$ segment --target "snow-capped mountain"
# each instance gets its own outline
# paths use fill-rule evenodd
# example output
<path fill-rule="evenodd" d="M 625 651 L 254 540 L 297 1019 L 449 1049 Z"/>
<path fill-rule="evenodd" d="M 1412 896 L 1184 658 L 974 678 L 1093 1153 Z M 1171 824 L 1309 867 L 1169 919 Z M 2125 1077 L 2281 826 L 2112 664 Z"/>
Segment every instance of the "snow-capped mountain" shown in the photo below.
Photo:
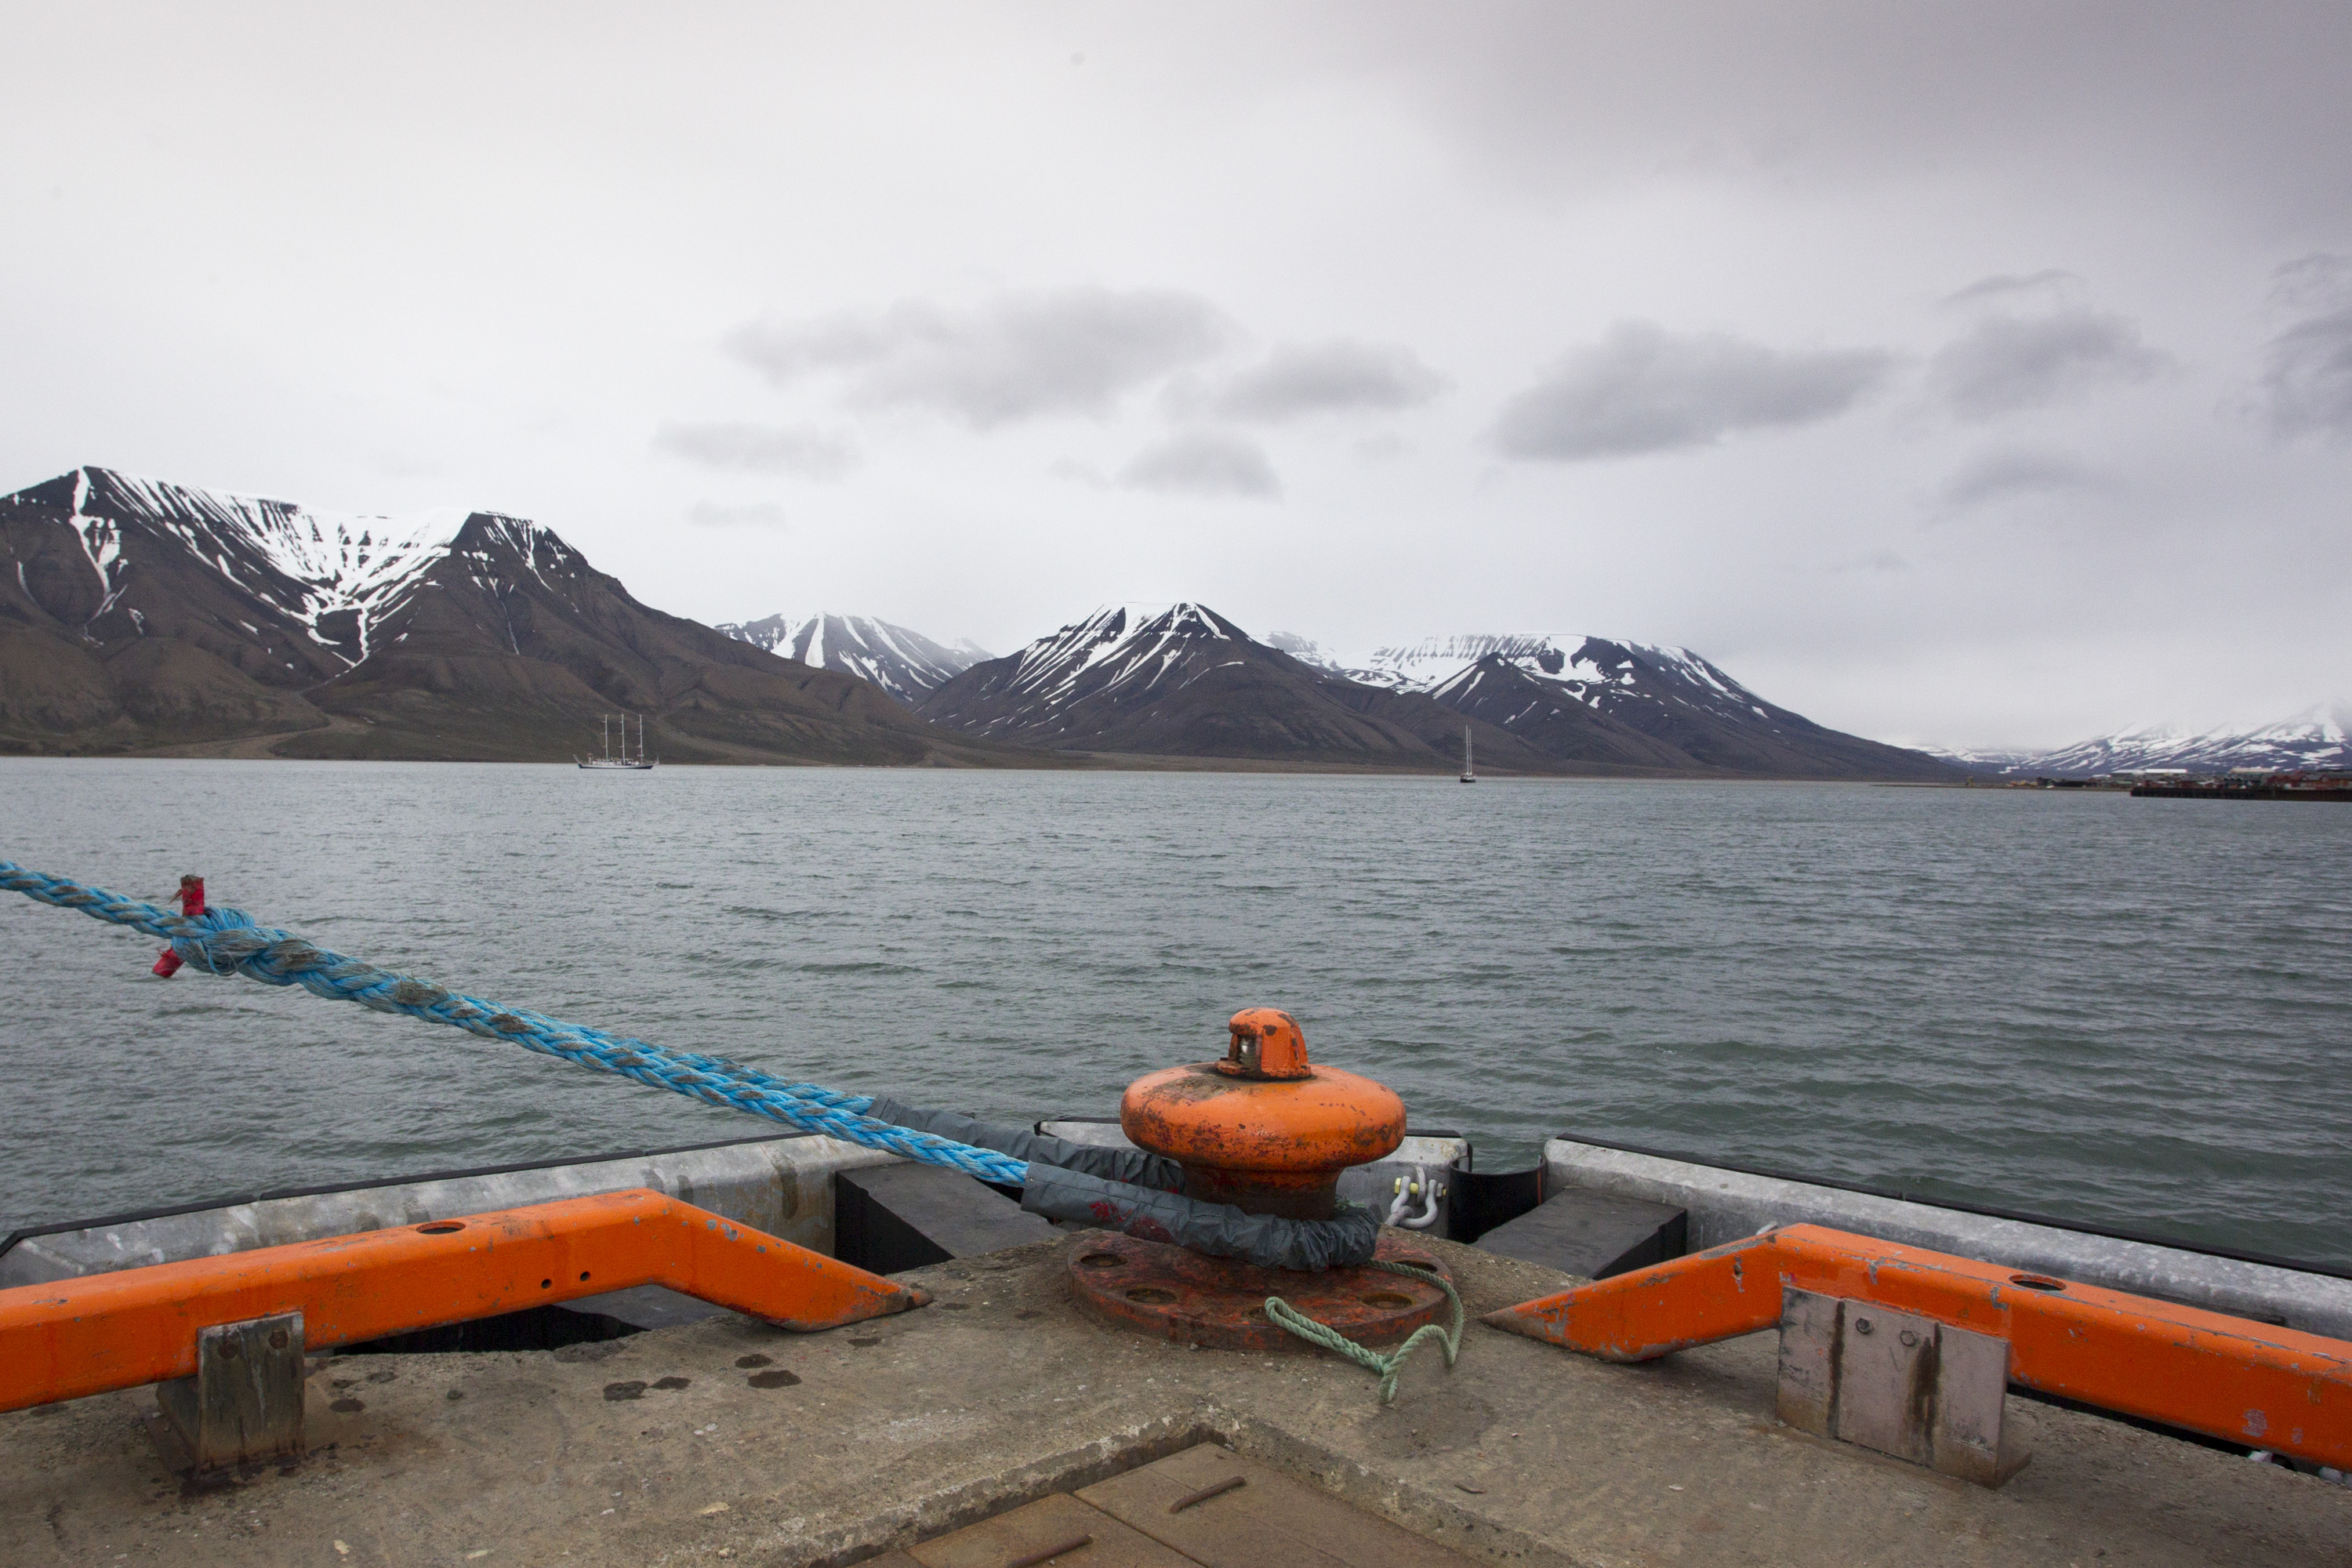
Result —
<path fill-rule="evenodd" d="M 918 711 L 964 733 L 1059 750 L 1437 769 L 1459 766 L 1463 721 L 1423 696 L 1368 688 L 1314 668 L 1250 637 L 1206 605 L 1187 603 L 1166 606 L 1110 605 L 1041 638 L 1013 655 L 975 665 L 929 694 Z M 1546 760 L 1502 731 L 1477 724 L 1479 761 L 1496 769 L 1548 770 Z"/>
<path fill-rule="evenodd" d="M 2084 777 L 2155 769 L 2179 769 L 2198 774 L 2220 774 L 2240 768 L 2352 770 L 2352 711 L 2340 705 L 2323 704 L 2270 724 L 2252 727 L 2227 725 L 2198 732 L 2163 724 L 2113 733 L 2045 752 L 1931 750 L 1974 772 L 2007 777 Z"/>
<path fill-rule="evenodd" d="M 703 626 L 646 607 L 551 530 L 520 518 L 454 509 L 399 521 L 319 512 L 288 501 L 201 489 L 87 468 L 0 499 L 0 747 L 20 750 L 124 750 L 268 736 L 262 755 L 562 758 L 595 733 L 598 713 L 622 709 L 648 716 L 653 748 L 677 760 L 1000 761 L 929 727 L 862 681 L 792 663 Z"/>
<path fill-rule="evenodd" d="M 1333 654 L 1291 633 L 1269 639 L 1306 661 L 1363 684 L 1427 695 L 1454 710 L 1486 720 L 1563 763 L 1595 762 L 1787 777 L 1920 779 L 1950 776 L 1950 767 L 1928 755 L 1834 731 L 1764 700 L 1690 648 L 1580 636 L 1486 633 L 1433 637 L 1382 646 L 1357 658 Z"/>
<path fill-rule="evenodd" d="M 971 666 L 997 657 L 966 639 L 944 645 L 910 629 L 872 617 L 823 613 L 803 618 L 777 614 L 749 623 L 722 623 L 715 629 L 785 658 L 866 679 L 911 709 L 927 694 Z"/>
<path fill-rule="evenodd" d="M 464 509 L 446 508 L 403 519 L 311 510 L 288 501 L 197 489 L 97 468 L 85 468 L 0 500 L 11 508 L 59 513 L 79 540 L 97 595 L 82 624 L 102 638 L 108 616 L 120 613 L 136 636 L 152 614 L 126 600 L 139 571 L 154 572 L 175 558 L 212 568 L 234 599 L 247 599 L 333 668 L 347 668 L 365 657 L 373 623 L 412 587 L 421 567 L 447 549 L 469 516 Z M 226 635 L 268 638 L 260 622 L 238 615 L 220 626 Z M 134 540 L 179 546 L 144 563 Z"/>

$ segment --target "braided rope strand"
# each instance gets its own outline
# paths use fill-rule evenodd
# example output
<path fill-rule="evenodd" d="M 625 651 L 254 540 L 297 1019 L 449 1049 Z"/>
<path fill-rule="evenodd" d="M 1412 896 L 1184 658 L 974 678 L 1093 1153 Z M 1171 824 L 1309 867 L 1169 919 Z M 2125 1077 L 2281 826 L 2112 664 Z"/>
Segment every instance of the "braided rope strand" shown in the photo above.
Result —
<path fill-rule="evenodd" d="M 1453 1305 L 1451 1330 L 1429 1322 L 1414 1331 L 1393 1352 L 1384 1355 L 1346 1337 L 1336 1330 L 1297 1310 L 1278 1297 L 1268 1297 L 1264 1307 L 1269 1318 L 1297 1337 L 1336 1352 L 1381 1376 L 1381 1404 L 1393 1404 L 1402 1364 L 1421 1342 L 1433 1335 L 1440 1342 L 1448 1368 L 1457 1361 L 1465 1321 L 1465 1307 L 1455 1287 L 1443 1274 L 1405 1264 L 1375 1258 L 1360 1266 L 1439 1285 Z"/>
<path fill-rule="evenodd" d="M 0 860 L 0 888 L 166 941 L 182 960 L 212 974 L 239 973 L 274 986 L 299 985 L 314 994 L 447 1026 L 725 1108 L 1000 1183 L 1023 1184 L 1028 1165 L 1004 1154 L 893 1125 L 865 1115 L 872 1099 L 783 1080 L 724 1058 L 666 1048 L 467 995 L 333 952 L 281 930 L 259 926 L 243 911 L 217 907 L 193 918 L 85 884 Z"/>

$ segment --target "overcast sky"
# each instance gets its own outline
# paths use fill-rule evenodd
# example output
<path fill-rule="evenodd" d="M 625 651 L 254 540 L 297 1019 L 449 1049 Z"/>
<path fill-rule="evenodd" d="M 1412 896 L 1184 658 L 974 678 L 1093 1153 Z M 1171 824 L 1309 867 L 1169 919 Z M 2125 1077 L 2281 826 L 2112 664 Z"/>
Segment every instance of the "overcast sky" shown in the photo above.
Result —
<path fill-rule="evenodd" d="M 1776 701 L 1864 735 L 1958 744 L 2058 743 L 2134 722 L 2265 721 L 2352 692 L 2352 5 L 2227 4 L 1297 4 L 594 6 L 0 5 L 10 77 L 0 100 L 0 489 L 90 463 L 371 513 L 455 501 L 546 521 L 654 605 L 711 621 L 834 608 L 1007 650 L 1108 600 L 1202 599 L 1255 633 L 1294 631 L 1344 650 L 1451 630 L 1551 630 L 1693 646 Z"/>

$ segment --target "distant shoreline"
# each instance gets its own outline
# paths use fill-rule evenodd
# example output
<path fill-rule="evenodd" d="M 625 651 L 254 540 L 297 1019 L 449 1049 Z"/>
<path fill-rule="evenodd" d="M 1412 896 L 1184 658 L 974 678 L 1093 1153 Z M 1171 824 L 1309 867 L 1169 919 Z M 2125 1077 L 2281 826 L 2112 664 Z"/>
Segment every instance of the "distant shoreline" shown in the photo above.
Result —
<path fill-rule="evenodd" d="M 1450 770 L 1265 759 L 1161 757 L 1130 753 L 1040 753 L 1037 766 L 1009 763 L 988 766 L 929 762 L 859 763 L 827 761 L 707 761 L 663 763 L 658 770 L 820 771 L 908 773 L 1129 773 L 1261 774 L 1412 779 L 1454 782 L 1457 775 Z M 576 767 L 573 761 L 503 757 L 287 757 L 232 749 L 236 742 L 210 742 L 194 746 L 112 752 L 0 751 L 0 765 L 10 762 L 99 763 L 237 762 L 299 766 L 330 765 Z M 1839 784 L 1947 790 L 1989 787 L 1985 783 L 1723 773 L 1600 773 L 1482 772 L 1478 783 Z"/>

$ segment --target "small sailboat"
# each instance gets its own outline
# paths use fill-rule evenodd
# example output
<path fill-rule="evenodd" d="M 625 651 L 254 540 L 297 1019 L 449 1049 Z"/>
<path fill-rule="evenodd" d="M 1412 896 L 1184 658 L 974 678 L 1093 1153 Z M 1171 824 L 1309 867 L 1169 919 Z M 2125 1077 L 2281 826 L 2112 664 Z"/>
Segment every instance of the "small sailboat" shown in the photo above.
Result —
<path fill-rule="evenodd" d="M 1470 784 L 1476 782 L 1473 762 L 1471 727 L 1465 724 L 1465 763 L 1458 783 Z"/>
<path fill-rule="evenodd" d="M 583 769 L 608 770 L 650 771 L 658 765 L 658 759 L 648 760 L 646 755 L 643 715 L 637 715 L 637 749 L 635 757 L 630 756 L 628 739 L 628 721 L 631 715 L 620 715 L 620 753 L 617 757 L 613 754 L 612 715 L 602 715 L 603 746 L 602 755 L 597 757 L 575 757 L 576 765 Z"/>

